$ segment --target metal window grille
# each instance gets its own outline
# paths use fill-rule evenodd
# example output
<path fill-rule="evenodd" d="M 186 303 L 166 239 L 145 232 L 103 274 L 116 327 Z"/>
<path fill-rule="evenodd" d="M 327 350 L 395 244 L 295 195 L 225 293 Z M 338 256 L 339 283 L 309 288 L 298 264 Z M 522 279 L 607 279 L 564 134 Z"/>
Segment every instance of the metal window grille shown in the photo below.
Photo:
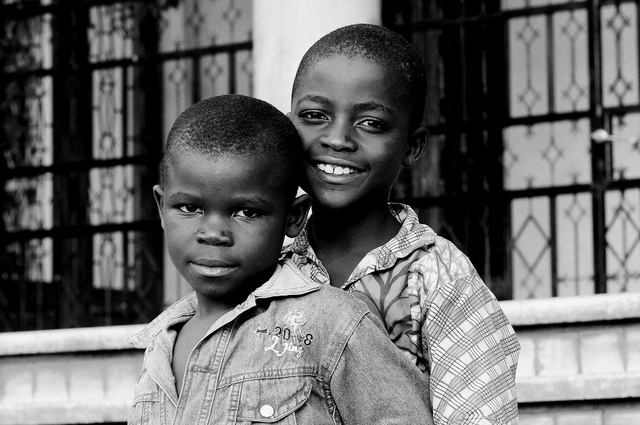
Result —
<path fill-rule="evenodd" d="M 0 52 L 0 85 L 3 95 L 0 105 L 0 197 L 2 216 L 0 223 L 0 331 L 140 323 L 148 321 L 164 307 L 164 275 L 162 234 L 150 189 L 158 180 L 158 166 L 164 138 L 177 114 L 199 99 L 217 94 L 234 93 L 251 94 L 251 67 L 250 2 L 199 0 L 149 2 L 141 0 L 4 1 L 0 3 L 0 27 L 3 31 Z"/>
<path fill-rule="evenodd" d="M 384 2 L 384 24 L 405 35 L 419 50 L 426 62 L 429 77 L 425 121 L 431 133 L 430 147 L 418 167 L 403 174 L 393 196 L 417 207 L 422 219 L 463 249 L 499 298 L 528 298 L 640 290 L 640 150 L 639 9 L 637 1 L 502 0 L 464 1 L 435 0 L 431 1 Z"/>

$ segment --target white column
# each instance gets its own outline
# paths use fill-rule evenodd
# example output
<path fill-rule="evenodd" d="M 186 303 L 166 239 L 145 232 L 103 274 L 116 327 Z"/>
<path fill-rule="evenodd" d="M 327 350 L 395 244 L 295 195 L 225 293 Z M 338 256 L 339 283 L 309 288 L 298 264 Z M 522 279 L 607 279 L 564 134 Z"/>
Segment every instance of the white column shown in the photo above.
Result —
<path fill-rule="evenodd" d="M 364 23 L 381 24 L 381 0 L 253 0 L 253 50 L 254 96 L 271 103 L 284 112 L 289 112 L 292 83 L 300 60 L 308 48 L 321 37 L 336 28 L 355 23 Z"/>

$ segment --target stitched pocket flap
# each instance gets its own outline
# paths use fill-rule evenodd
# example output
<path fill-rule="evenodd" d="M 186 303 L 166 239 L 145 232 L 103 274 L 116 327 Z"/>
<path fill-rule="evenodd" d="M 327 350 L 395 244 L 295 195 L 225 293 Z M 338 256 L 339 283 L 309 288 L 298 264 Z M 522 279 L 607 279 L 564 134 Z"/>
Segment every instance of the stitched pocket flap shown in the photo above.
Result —
<path fill-rule="evenodd" d="M 296 411 L 306 402 L 310 395 L 312 386 L 309 377 L 300 376 L 284 377 L 252 380 L 243 382 L 242 386 L 238 416 L 238 420 L 265 423 L 271 423 L 276 422 Z"/>

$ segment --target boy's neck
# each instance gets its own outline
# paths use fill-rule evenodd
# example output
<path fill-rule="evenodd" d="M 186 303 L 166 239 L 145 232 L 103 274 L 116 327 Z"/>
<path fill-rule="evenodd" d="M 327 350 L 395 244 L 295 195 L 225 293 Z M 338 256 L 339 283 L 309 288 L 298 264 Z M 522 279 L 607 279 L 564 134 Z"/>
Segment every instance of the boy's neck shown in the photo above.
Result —
<path fill-rule="evenodd" d="M 235 308 L 237 304 L 232 305 L 224 302 L 217 302 L 201 295 L 197 293 L 198 303 L 193 319 L 198 322 L 208 322 L 210 327 L 222 316 Z"/>
<path fill-rule="evenodd" d="M 250 294 L 269 280 L 277 268 L 277 263 L 263 273 L 255 276 L 250 280 L 236 286 L 237 293 L 229 294 L 225 297 L 209 296 L 196 292 L 198 303 L 194 319 L 201 321 L 210 321 L 211 325 L 226 313 L 234 309 L 248 298 Z"/>
<path fill-rule="evenodd" d="M 312 209 L 313 213 L 309 231 L 309 240 L 316 254 L 329 273 L 332 285 L 340 286 L 366 254 L 372 250 L 385 244 L 396 235 L 400 229 L 401 225 L 393 216 L 386 203 L 375 207 L 352 209 L 328 209 L 314 204 Z"/>

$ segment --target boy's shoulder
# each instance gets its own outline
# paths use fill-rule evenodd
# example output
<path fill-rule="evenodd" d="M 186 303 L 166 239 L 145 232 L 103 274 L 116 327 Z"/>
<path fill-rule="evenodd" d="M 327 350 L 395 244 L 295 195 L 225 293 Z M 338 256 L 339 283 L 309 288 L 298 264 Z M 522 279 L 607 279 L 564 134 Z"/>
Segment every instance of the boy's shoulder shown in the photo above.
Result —
<path fill-rule="evenodd" d="M 439 235 L 428 225 L 420 222 L 419 218 L 415 211 L 408 205 L 396 203 L 389 203 L 390 210 L 394 216 L 401 224 L 401 228 L 397 235 L 384 245 L 370 253 L 376 257 L 376 262 L 381 269 L 400 269 L 405 271 L 415 269 L 426 269 L 433 272 L 440 272 L 450 276 L 461 276 L 477 273 L 470 260 L 456 245 L 449 240 Z"/>
<path fill-rule="evenodd" d="M 463 276 L 477 274 L 476 270 L 468 256 L 451 241 L 441 236 L 436 235 L 432 243 L 423 247 L 417 251 L 413 261 L 416 267 L 421 267 L 432 268 L 445 271 L 450 275 L 459 275 Z"/>
<path fill-rule="evenodd" d="M 264 292 L 261 288 L 255 292 L 257 302 L 263 298 L 269 298 L 272 308 L 280 309 L 285 308 L 290 309 L 294 307 L 311 307 L 314 315 L 330 322 L 335 321 L 337 316 L 350 316 L 354 318 L 360 318 L 369 311 L 367 306 L 342 289 L 325 284 L 319 284 L 307 276 L 289 259 L 285 259 L 280 262 L 282 267 L 277 284 L 290 288 L 298 288 L 302 290 L 283 290 L 283 295 L 278 297 L 278 291 L 274 291 L 274 288 L 265 288 Z M 268 291 L 269 296 L 265 296 Z"/>
<path fill-rule="evenodd" d="M 310 289 L 305 291 L 290 291 L 285 295 L 279 296 L 272 290 L 265 288 L 265 293 L 269 291 L 269 296 L 265 296 L 260 290 L 255 292 L 255 301 L 259 308 L 254 315 L 247 316 L 248 322 L 272 323 L 282 327 L 295 327 L 299 324 L 304 323 L 304 327 L 323 335 L 322 340 L 332 346 L 338 346 L 346 342 L 363 321 L 373 320 L 370 310 L 366 304 L 346 291 L 327 284 L 320 284 L 307 277 L 291 260 L 285 260 L 281 262 L 282 268 L 279 274 L 279 284 L 295 287 Z"/>
<path fill-rule="evenodd" d="M 336 360 L 356 332 L 377 332 L 386 337 L 381 324 L 376 322 L 367 305 L 344 290 L 315 282 L 306 276 L 289 260 L 281 261 L 281 267 L 273 286 L 260 287 L 255 293 L 255 307 L 239 318 L 235 325 L 235 334 L 250 336 L 243 342 L 239 342 L 244 346 L 253 344 L 255 338 L 264 338 L 271 348 L 276 341 L 275 347 L 279 347 L 277 351 L 281 352 L 284 346 L 298 346 L 304 350 L 307 359 L 315 359 L 326 366 Z M 304 346 L 300 346 L 300 340 L 295 340 L 295 335 L 304 336 Z M 272 339 L 280 336 L 285 339 L 279 340 Z M 287 285 L 291 290 L 284 290 Z M 264 350 L 270 351 L 265 345 Z M 370 322 L 375 324 L 372 328 Z"/>
<path fill-rule="evenodd" d="M 401 204 L 390 204 L 390 209 L 401 223 L 402 227 L 398 235 L 387 244 L 396 246 L 393 264 L 389 268 L 392 275 L 405 274 L 420 274 L 424 280 L 429 280 L 428 286 L 432 288 L 446 286 L 464 278 L 479 279 L 477 272 L 468 256 L 451 241 L 444 237 L 439 235 L 428 225 L 420 222 L 418 216 L 411 207 Z"/>
<path fill-rule="evenodd" d="M 135 334 L 128 338 L 128 342 L 136 348 L 143 349 L 151 345 L 153 341 L 160 333 L 171 325 L 180 322 L 185 322 L 194 315 L 197 307 L 197 298 L 195 292 L 192 292 L 175 302 L 164 310 L 156 317 Z"/>

